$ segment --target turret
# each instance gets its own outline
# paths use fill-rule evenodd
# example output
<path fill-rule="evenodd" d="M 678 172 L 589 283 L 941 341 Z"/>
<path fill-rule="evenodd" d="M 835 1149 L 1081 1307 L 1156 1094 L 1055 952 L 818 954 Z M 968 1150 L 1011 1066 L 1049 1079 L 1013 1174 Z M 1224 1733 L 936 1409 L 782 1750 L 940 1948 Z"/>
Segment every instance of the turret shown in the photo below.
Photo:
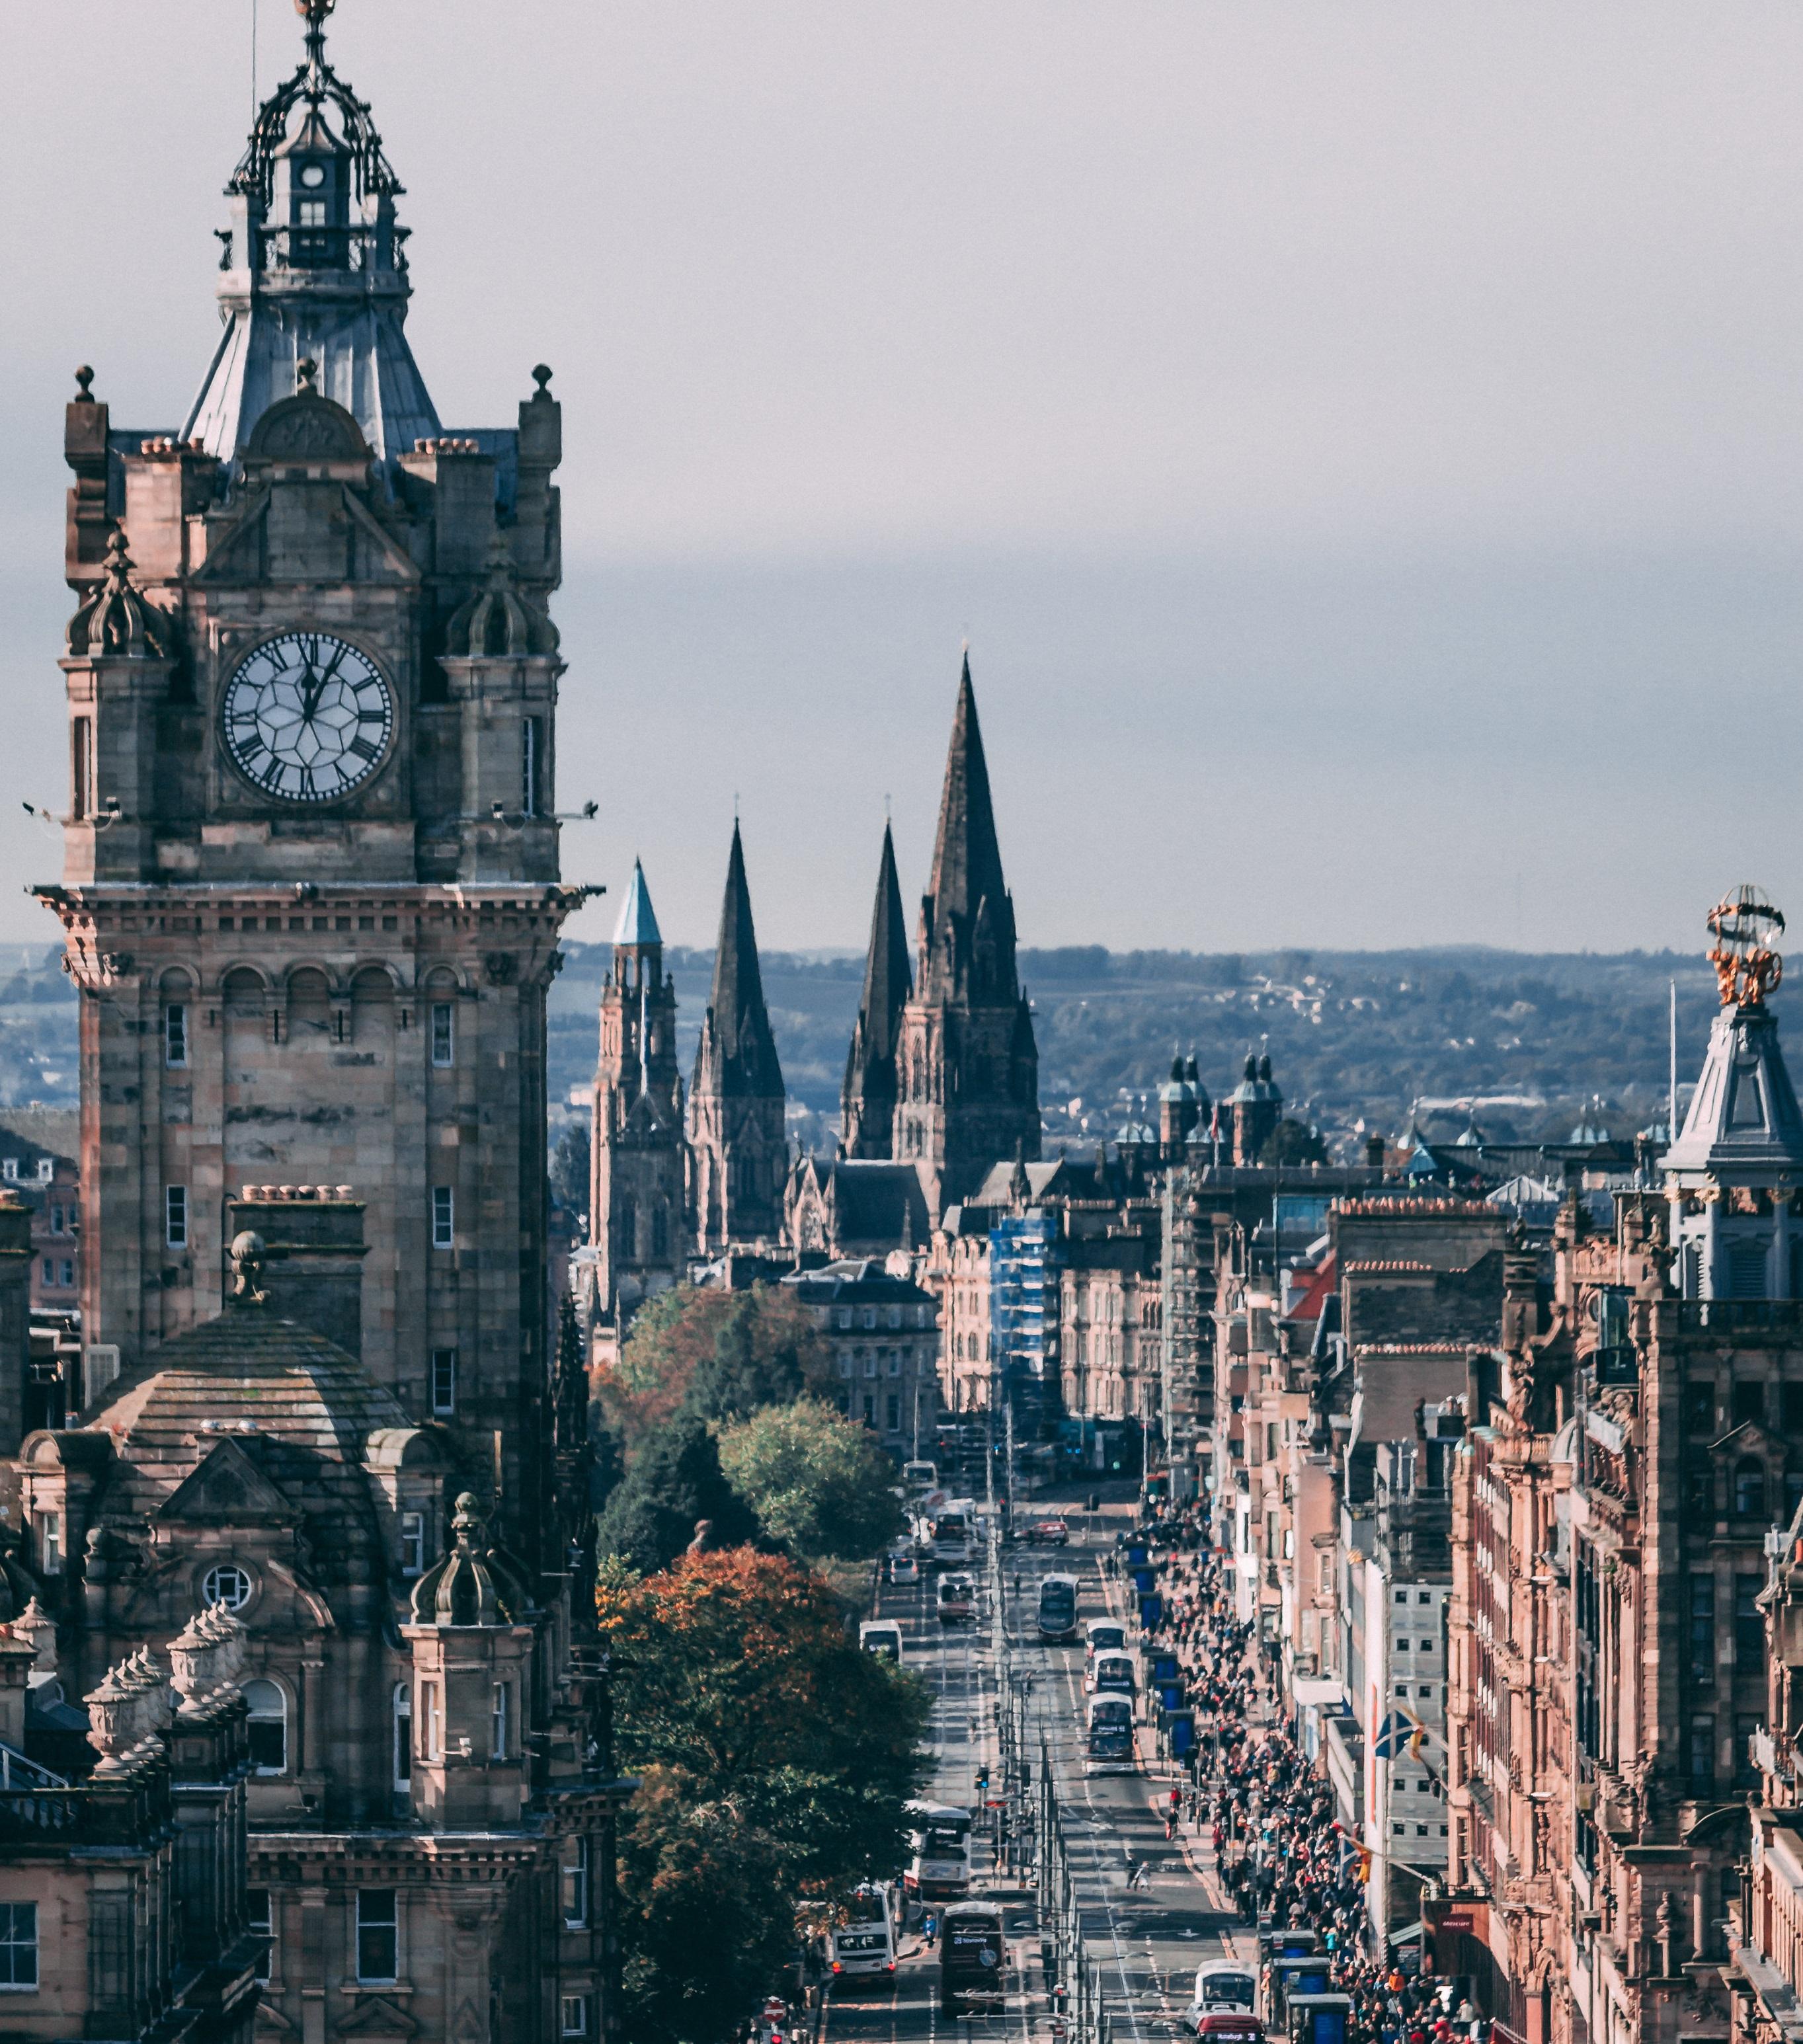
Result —
<path fill-rule="evenodd" d="M 452 1547 L 414 1586 L 411 1623 L 401 1629 L 412 1650 L 413 1756 L 408 1782 L 414 1815 L 432 1829 L 476 1831 L 517 1825 L 529 1791 L 525 1713 L 535 1614 L 519 1570 L 489 1543 L 486 1520 L 475 1496 L 465 1492 L 456 1500 Z"/>

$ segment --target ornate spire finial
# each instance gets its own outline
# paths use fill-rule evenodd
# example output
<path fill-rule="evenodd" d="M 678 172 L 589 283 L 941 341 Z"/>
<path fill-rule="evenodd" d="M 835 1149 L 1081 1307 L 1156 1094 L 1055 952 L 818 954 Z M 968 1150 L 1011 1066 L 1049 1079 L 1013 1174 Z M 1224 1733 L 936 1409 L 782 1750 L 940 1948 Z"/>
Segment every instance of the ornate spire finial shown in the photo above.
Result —
<path fill-rule="evenodd" d="M 317 364 L 312 357 L 302 356 L 296 362 L 296 395 L 318 396 L 317 384 Z"/>
<path fill-rule="evenodd" d="M 1771 947 L 1772 940 L 1786 928 L 1784 916 L 1758 888 L 1743 884 L 1709 911 L 1705 924 L 1716 941 L 1706 955 L 1717 970 L 1720 1001 L 1724 1006 L 1755 1007 L 1781 983 L 1782 958 Z"/>
<path fill-rule="evenodd" d="M 333 10 L 336 0 L 295 0 L 296 12 L 307 22 L 306 43 L 309 64 L 316 69 L 322 66 L 325 36 L 325 23 Z"/>
<path fill-rule="evenodd" d="M 90 366 L 84 364 L 77 367 L 75 373 L 78 390 L 77 402 L 87 403 L 95 402 L 90 389 L 95 372 Z"/>

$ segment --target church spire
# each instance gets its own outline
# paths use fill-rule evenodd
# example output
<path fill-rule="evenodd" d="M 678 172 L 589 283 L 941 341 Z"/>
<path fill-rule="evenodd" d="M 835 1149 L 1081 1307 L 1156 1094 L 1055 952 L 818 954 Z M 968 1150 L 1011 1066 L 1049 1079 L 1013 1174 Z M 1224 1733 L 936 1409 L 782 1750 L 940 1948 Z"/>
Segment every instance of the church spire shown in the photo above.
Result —
<path fill-rule="evenodd" d="M 922 904 L 919 983 L 921 993 L 952 998 L 969 993 L 1013 995 L 1015 986 L 1013 912 L 1002 873 L 986 765 L 967 651 L 964 656 L 944 780 L 928 895 Z"/>
<path fill-rule="evenodd" d="M 757 1094 L 782 1092 L 782 1078 L 764 998 L 740 827 L 735 819 L 717 943 L 708 1020 L 717 1051 L 721 1092 Z M 698 1052 L 696 1085 L 702 1084 Z"/>
<path fill-rule="evenodd" d="M 697 1249 L 711 1255 L 732 1243 L 775 1241 L 781 1236 L 788 1161 L 783 1080 L 764 998 L 740 834 L 735 820 L 710 998 L 698 1044 L 690 1099 L 692 1203 Z"/>
<path fill-rule="evenodd" d="M 1036 1160 L 1040 1145 L 1036 1048 L 1030 1009 L 1018 982 L 1013 909 L 1002 873 L 987 770 L 967 651 L 964 659 L 943 790 L 929 889 L 921 901 L 917 983 L 903 1012 L 897 1056 L 897 1103 L 892 1123 L 894 1155 L 920 1168 L 929 1201 L 937 1212 L 976 1187 L 994 1162 L 1015 1153 Z"/>
<path fill-rule="evenodd" d="M 902 1012 L 913 989 L 903 909 L 894 861 L 892 833 L 886 822 L 861 1001 L 849 1054 L 842 1098 L 842 1140 L 848 1156 L 883 1158 L 890 1156 L 896 1091 L 895 1057 Z"/>

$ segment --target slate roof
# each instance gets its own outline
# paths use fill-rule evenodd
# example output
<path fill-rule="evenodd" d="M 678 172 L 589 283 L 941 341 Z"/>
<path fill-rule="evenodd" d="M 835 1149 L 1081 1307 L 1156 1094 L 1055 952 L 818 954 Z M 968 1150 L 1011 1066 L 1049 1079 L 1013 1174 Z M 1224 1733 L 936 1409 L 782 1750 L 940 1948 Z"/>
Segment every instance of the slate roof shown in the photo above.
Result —
<path fill-rule="evenodd" d="M 642 947 L 660 945 L 663 941 L 640 860 L 635 859 L 632 878 L 613 936 L 614 945 Z"/>
<path fill-rule="evenodd" d="M 1701 1073 L 1680 1135 L 1661 1160 L 1666 1170 L 1724 1181 L 1803 1173 L 1803 1117 L 1780 1049 L 1775 1018 L 1763 1005 L 1724 1007 L 1716 1015 Z"/>
<path fill-rule="evenodd" d="M 406 1411 L 350 1354 L 317 1333 L 258 1306 L 233 1308 L 163 1343 L 153 1357 L 117 1379 L 83 1420 L 85 1430 L 110 1434 L 119 1454 L 154 1486 L 173 1489 L 225 1438 L 255 1445 L 259 1463 L 278 1483 L 294 1450 L 311 1468 L 319 1461 L 360 1464 L 367 1435 L 377 1429 L 411 1426 Z"/>

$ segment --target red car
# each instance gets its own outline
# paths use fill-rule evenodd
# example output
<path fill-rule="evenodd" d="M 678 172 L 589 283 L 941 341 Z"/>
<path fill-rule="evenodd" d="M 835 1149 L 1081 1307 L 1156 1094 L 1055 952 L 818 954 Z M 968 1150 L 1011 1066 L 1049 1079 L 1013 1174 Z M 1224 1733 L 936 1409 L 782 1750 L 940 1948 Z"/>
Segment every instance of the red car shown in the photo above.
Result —
<path fill-rule="evenodd" d="M 1028 1527 L 1026 1537 L 1029 1545 L 1067 1546 L 1070 1538 L 1068 1526 L 1063 1518 L 1053 1518 L 1035 1522 Z"/>

